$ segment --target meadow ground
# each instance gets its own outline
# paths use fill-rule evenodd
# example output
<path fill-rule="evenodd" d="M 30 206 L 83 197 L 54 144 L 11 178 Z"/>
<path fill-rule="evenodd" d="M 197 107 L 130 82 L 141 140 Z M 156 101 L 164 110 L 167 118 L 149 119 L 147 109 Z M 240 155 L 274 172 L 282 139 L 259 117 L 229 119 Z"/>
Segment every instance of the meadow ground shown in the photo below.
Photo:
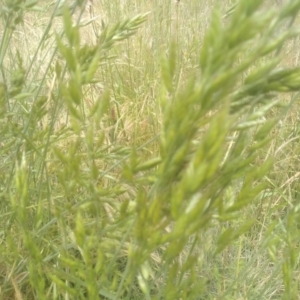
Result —
<path fill-rule="evenodd" d="M 234 1 L 192 0 L 188 1 L 140 0 L 124 1 L 104 0 L 63 4 L 55 1 L 9 1 L 1 0 L 0 16 L 0 299 L 240 299 L 298 299 L 299 289 L 299 167 L 299 91 L 300 87 L 299 52 L 299 20 L 300 1 Z"/>

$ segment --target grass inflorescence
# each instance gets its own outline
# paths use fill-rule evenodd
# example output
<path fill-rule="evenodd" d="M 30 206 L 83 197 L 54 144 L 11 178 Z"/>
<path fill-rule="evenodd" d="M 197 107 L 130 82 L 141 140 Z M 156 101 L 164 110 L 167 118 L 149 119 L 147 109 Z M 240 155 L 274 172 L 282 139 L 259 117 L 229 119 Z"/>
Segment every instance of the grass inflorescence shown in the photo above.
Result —
<path fill-rule="evenodd" d="M 0 299 L 6 299 L 220 299 L 298 299 L 299 255 L 298 152 L 299 141 L 298 110 L 300 75 L 298 59 L 300 1 L 221 1 L 128 1 L 22 1 L 0 0 Z"/>

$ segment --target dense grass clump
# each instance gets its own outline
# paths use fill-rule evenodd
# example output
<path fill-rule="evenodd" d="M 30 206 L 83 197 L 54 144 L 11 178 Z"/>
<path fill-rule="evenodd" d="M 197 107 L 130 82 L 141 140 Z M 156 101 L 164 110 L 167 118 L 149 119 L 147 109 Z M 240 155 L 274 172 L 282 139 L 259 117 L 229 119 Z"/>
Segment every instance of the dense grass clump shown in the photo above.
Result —
<path fill-rule="evenodd" d="M 279 2 L 256 0 L 223 1 L 216 6 L 213 1 L 97 1 L 22 1 L 0 0 L 0 299 L 248 299 L 297 299 L 299 292 L 299 195 L 297 186 L 299 147 L 298 105 L 300 85 L 300 70 L 298 63 L 300 1 Z"/>

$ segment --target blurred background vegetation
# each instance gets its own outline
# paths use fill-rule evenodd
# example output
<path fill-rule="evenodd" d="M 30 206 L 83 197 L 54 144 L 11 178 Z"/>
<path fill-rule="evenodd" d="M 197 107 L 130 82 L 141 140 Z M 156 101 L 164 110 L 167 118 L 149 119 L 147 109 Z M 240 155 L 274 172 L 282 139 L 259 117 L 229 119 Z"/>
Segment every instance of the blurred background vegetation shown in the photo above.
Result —
<path fill-rule="evenodd" d="M 0 0 L 0 299 L 171 299 L 298 299 L 299 289 L 299 157 L 299 99 L 300 79 L 299 56 L 299 19 L 300 1 L 243 0 L 235 1 L 192 0 L 188 1 L 139 0 L 125 1 L 102 0 L 84 1 Z"/>

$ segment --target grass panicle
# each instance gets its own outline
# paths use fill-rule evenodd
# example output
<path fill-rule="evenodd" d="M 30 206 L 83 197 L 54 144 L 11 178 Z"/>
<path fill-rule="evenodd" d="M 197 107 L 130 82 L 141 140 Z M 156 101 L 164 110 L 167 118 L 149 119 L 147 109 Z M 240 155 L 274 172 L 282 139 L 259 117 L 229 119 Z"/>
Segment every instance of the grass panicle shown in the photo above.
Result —
<path fill-rule="evenodd" d="M 300 82 L 299 55 L 299 1 L 281 1 L 255 0 L 223 1 L 216 6 L 213 1 L 120 1 L 23 1 L 0 0 L 0 284 L 0 299 L 217 299 L 297 299 L 299 292 L 299 214 L 298 169 L 299 145 L 298 106 Z"/>

